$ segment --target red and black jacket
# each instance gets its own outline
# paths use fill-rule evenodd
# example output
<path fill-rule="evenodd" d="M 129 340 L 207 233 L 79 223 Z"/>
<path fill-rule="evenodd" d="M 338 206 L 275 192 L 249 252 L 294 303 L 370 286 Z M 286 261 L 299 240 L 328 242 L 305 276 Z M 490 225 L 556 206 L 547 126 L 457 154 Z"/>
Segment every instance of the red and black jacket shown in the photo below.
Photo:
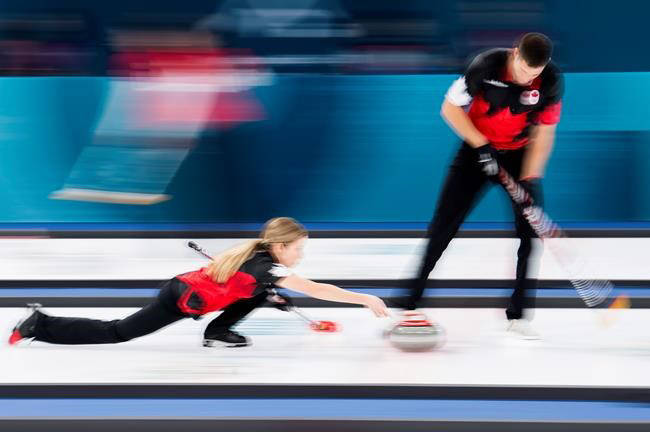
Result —
<path fill-rule="evenodd" d="M 193 316 L 201 315 L 222 309 L 239 299 L 252 297 L 272 288 L 278 280 L 291 274 L 288 268 L 280 264 L 274 263 L 271 255 L 267 252 L 258 252 L 243 264 L 237 272 L 224 283 L 216 283 L 206 272 L 206 268 L 176 276 L 188 287 L 180 295 L 177 305 L 181 312 Z"/>
<path fill-rule="evenodd" d="M 541 74 L 528 85 L 519 85 L 512 82 L 508 72 L 509 49 L 492 49 L 476 56 L 462 76 L 451 85 L 445 98 L 454 105 L 463 106 L 469 105 L 468 115 L 477 129 L 489 140 L 493 147 L 502 150 L 510 150 L 520 148 L 527 144 L 532 126 L 540 124 L 552 125 L 559 122 L 561 111 L 561 100 L 563 92 L 563 84 L 561 72 L 552 62 L 548 63 Z"/>

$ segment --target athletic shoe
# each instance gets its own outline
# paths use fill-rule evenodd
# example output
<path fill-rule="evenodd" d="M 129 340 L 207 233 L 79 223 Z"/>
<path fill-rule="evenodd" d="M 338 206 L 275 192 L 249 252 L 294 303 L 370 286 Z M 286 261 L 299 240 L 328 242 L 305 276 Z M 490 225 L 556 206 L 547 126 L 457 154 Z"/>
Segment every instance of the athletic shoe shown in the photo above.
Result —
<path fill-rule="evenodd" d="M 508 332 L 516 335 L 526 340 L 537 340 L 541 338 L 538 332 L 534 330 L 534 329 L 528 320 L 524 319 L 514 319 L 509 321 L 507 329 Z"/>
<path fill-rule="evenodd" d="M 8 341 L 9 345 L 14 345 L 23 340 L 27 339 L 31 339 L 35 337 L 35 331 L 36 325 L 40 316 L 43 315 L 39 310 L 42 306 L 37 303 L 27 305 L 31 312 L 28 316 L 17 323 L 12 332 Z"/>
<path fill-rule="evenodd" d="M 231 330 L 225 330 L 224 332 L 217 334 L 210 335 L 205 337 L 203 341 L 203 347 L 243 347 L 251 345 L 249 339 L 243 336 L 238 333 Z"/>

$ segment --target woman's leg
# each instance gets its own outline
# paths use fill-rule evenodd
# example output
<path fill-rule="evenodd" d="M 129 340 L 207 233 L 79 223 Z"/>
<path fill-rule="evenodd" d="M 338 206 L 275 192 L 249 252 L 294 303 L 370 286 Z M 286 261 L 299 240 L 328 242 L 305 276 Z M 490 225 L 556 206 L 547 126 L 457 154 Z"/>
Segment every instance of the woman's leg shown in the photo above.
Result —
<path fill-rule="evenodd" d="M 123 342 L 149 334 L 185 317 L 178 309 L 173 302 L 174 294 L 172 287 L 179 282 L 175 278 L 164 284 L 161 288 L 159 296 L 150 304 L 124 319 L 106 321 L 86 318 L 58 317 L 49 316 L 39 311 L 33 312 L 37 315 L 32 337 L 36 340 L 58 344 L 106 344 Z"/>

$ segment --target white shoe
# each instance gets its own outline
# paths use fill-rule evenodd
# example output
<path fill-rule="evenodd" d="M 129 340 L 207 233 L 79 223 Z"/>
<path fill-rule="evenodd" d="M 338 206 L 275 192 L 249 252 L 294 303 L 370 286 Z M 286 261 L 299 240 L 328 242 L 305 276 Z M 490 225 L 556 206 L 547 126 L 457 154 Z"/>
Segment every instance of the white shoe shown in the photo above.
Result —
<path fill-rule="evenodd" d="M 512 334 L 515 334 L 523 339 L 528 340 L 539 340 L 540 336 L 538 332 L 534 330 L 534 329 L 528 320 L 524 319 L 514 319 L 509 321 L 507 331 Z"/>

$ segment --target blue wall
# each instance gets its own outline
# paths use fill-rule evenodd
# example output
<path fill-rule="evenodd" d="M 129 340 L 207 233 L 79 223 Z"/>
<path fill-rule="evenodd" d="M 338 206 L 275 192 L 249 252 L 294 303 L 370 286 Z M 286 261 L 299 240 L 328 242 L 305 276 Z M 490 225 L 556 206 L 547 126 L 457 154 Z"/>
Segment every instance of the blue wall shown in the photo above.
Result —
<path fill-rule="evenodd" d="M 344 76 L 310 75 L 277 75 L 271 85 L 254 88 L 253 95 L 265 110 L 266 120 L 241 124 L 233 129 L 204 131 L 166 190 L 174 199 L 151 206 L 122 205 L 50 200 L 47 195 L 63 186 L 84 146 L 90 144 L 109 91 L 109 78 L 0 78 L 0 190 L 3 206 L 0 222 L 258 222 L 275 215 L 290 215 L 307 222 L 414 222 L 430 220 L 445 171 L 459 142 L 437 114 L 452 75 Z M 556 147 L 545 180 L 548 213 L 560 221 L 650 221 L 650 194 L 648 190 L 650 162 L 650 106 L 650 73 L 619 73 L 567 74 L 563 117 L 559 127 Z M 511 215 L 503 193 L 494 188 L 472 214 L 468 221 L 508 221 Z"/>

